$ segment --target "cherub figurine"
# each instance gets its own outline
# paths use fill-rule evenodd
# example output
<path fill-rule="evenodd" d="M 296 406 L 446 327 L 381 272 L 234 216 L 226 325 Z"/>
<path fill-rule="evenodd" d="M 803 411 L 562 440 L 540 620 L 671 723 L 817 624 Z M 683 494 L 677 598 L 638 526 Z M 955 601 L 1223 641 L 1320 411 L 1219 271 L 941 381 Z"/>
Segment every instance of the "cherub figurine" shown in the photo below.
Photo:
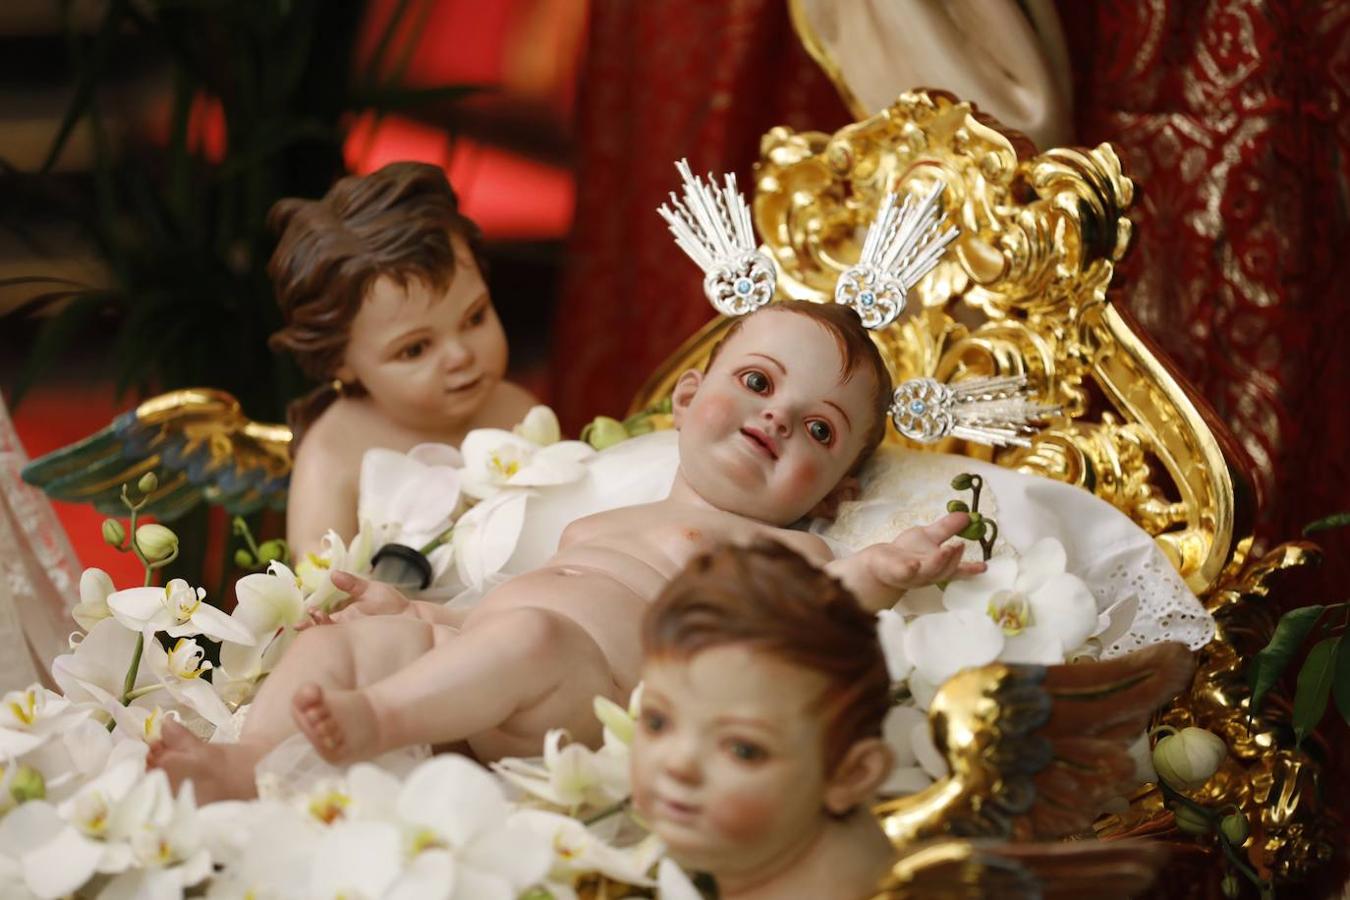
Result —
<path fill-rule="evenodd" d="M 469 429 L 512 426 L 536 402 L 523 388 L 504 380 L 508 346 L 483 279 L 476 226 L 460 212 L 455 194 L 439 167 L 400 161 L 368 175 L 343 178 L 320 200 L 286 199 L 273 206 L 268 223 L 281 237 L 268 269 L 287 325 L 271 337 L 272 348 L 290 351 L 305 372 L 324 384 L 290 406 L 293 464 L 288 503 L 287 538 L 297 555 L 315 549 L 330 527 L 348 538 L 355 533 L 359 470 L 364 452 L 376 446 L 405 451 L 424 441 L 457 445 Z"/>
<path fill-rule="evenodd" d="M 883 829 L 871 806 L 894 760 L 881 735 L 891 687 L 874 619 L 836 579 L 784 545 L 766 542 L 750 547 L 726 546 L 695 558 L 650 607 L 643 626 L 643 689 L 631 759 L 634 808 L 684 868 L 713 875 L 723 900 L 861 900 L 873 897 L 1129 897 L 1145 890 L 1163 855 L 1154 845 L 1129 843 L 1005 844 L 948 840 L 898 847 Z M 934 796 L 955 797 L 962 793 L 961 777 L 986 777 L 981 802 L 998 807 L 992 786 L 1074 762 L 1075 776 L 1088 784 L 1069 798 L 1051 791 L 1048 806 L 1070 805 L 1076 828 L 1092 820 L 1095 802 L 1119 789 L 1124 774 L 1108 763 L 1125 758 L 1128 737 L 1106 738 L 1128 720 L 1138 725 L 1187 679 L 1190 657 L 1180 645 L 1159 645 L 1115 663 L 1075 666 L 1094 690 L 1078 690 L 1071 705 L 1090 707 L 1096 721 L 1076 724 L 1068 756 L 1048 723 L 1030 738 L 1019 726 L 975 730 L 986 745 L 951 766 L 958 774 L 929 789 Z M 1033 717 L 1037 703 L 1056 704 L 1054 688 L 1042 690 L 1027 683 L 1015 703 L 1004 703 L 1005 726 Z M 959 834 L 992 834 L 984 822 L 953 807 L 945 824 Z M 988 716 L 986 696 L 966 695 L 968 712 Z M 963 738 L 961 726 L 953 723 L 949 759 Z M 1029 785 L 1016 791 L 1028 805 L 1038 793 Z M 1028 675 L 1047 672 L 1039 667 L 1022 667 Z"/>
<path fill-rule="evenodd" d="M 339 622 L 305 630 L 261 688 L 238 745 L 206 745 L 171 727 L 151 758 L 175 778 L 194 777 L 199 798 L 248 793 L 256 760 L 299 727 L 329 762 L 353 762 L 405 745 L 465 742 L 480 761 L 536 753 L 548 728 L 567 728 L 577 740 L 598 743 L 602 735 L 591 710 L 593 696 L 626 697 L 640 677 L 640 622 L 648 604 L 694 555 L 716 545 L 773 538 L 827 568 L 872 609 L 891 606 L 903 590 L 983 570 L 983 563 L 962 563 L 960 541 L 948 542 L 969 520 L 961 512 L 836 561 L 820 537 L 787 527 L 809 515 L 827 514 L 838 500 L 856 490 L 855 473 L 881 441 L 891 382 L 882 358 L 853 311 L 841 305 L 783 301 L 736 321 L 704 370 L 682 374 L 671 396 L 681 459 L 671 494 L 663 501 L 604 512 L 574 522 L 564 531 L 557 554 L 542 567 L 509 580 L 489 592 L 466 616 L 432 604 L 411 603 L 389 587 L 339 577 L 334 583 L 356 598 Z"/>

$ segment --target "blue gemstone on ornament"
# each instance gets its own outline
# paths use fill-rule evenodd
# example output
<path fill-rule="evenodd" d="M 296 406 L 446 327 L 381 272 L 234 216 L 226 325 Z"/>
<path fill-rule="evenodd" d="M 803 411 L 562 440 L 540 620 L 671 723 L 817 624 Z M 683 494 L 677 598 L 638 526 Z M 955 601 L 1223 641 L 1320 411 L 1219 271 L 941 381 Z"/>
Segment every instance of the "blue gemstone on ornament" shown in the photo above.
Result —
<path fill-rule="evenodd" d="M 926 405 L 920 400 L 915 400 L 911 402 L 909 409 L 913 415 L 923 415 L 926 409 Z"/>
<path fill-rule="evenodd" d="M 869 291 L 865 291 L 859 294 L 859 300 L 862 306 L 866 308 L 872 307 L 875 303 L 875 295 Z"/>
<path fill-rule="evenodd" d="M 744 295 L 750 293 L 753 287 L 752 282 L 747 278 L 742 278 L 737 280 L 735 287 L 735 291 L 739 294 Z"/>

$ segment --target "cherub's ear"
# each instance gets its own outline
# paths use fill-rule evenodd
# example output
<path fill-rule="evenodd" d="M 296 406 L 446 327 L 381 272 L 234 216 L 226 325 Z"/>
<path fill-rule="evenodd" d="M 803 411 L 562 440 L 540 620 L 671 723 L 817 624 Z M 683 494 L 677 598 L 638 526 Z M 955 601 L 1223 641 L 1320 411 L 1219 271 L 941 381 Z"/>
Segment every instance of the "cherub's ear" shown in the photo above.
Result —
<path fill-rule="evenodd" d="M 880 738 L 866 738 L 853 743 L 827 781 L 825 788 L 824 804 L 829 813 L 842 816 L 862 804 L 870 802 L 893 768 L 894 756 L 890 746 Z"/>
<path fill-rule="evenodd" d="M 839 505 L 844 502 L 856 500 L 861 496 L 861 485 L 857 476 L 847 475 L 820 502 L 807 513 L 807 518 L 817 518 L 832 520 L 837 516 Z"/>
<path fill-rule="evenodd" d="M 683 373 L 676 382 L 671 395 L 671 409 L 675 428 L 679 430 L 685 412 L 692 401 L 703 379 L 703 373 L 697 370 L 691 369 Z"/>

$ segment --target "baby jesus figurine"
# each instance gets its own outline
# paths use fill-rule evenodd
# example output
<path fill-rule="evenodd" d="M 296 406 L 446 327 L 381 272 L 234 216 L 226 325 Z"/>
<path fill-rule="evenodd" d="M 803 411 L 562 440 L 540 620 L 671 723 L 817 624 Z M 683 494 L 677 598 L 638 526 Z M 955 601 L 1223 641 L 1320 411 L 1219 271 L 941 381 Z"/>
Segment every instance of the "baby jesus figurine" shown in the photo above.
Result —
<path fill-rule="evenodd" d="M 870 808 L 894 761 L 881 729 L 892 700 L 886 662 L 876 631 L 876 619 L 835 579 L 784 545 L 766 542 L 749 547 L 723 547 L 695 559 L 651 604 L 643 626 L 643 687 L 631 754 L 632 800 L 638 814 L 681 866 L 713 876 L 722 900 L 852 900 L 941 896 L 1020 898 L 1071 897 L 1128 898 L 1144 893 L 1165 856 L 1161 847 L 1137 841 L 1002 844 L 948 839 L 894 846 Z M 953 759 L 953 767 L 989 769 L 978 807 L 1001 810 L 987 786 L 998 779 L 1039 772 L 1028 763 L 1043 754 L 1047 770 L 1072 765 L 1077 777 L 1058 787 L 1036 779 L 1033 800 L 1075 813 L 1067 831 L 1080 830 L 1095 816 L 1101 801 L 1129 781 L 1107 757 L 1129 760 L 1126 746 L 1152 710 L 1190 680 L 1191 660 L 1181 644 L 1159 644 L 1112 662 L 1029 670 L 1020 708 L 1008 714 L 1025 726 L 1033 694 L 1058 706 L 1056 682 L 1066 676 L 1093 685 L 1073 684 L 1068 707 L 1092 709 L 1091 725 L 1068 721 L 1069 747 L 1056 744 L 1055 712 L 1021 747 L 1012 731 L 975 741 L 974 759 Z M 987 717 L 999 701 L 956 691 L 973 715 Z M 948 758 L 967 724 L 945 717 Z M 959 782 L 933 786 L 930 799 L 960 794 Z M 952 808 L 955 833 L 982 833 Z M 1019 812 L 1039 819 L 1030 795 Z"/>
<path fill-rule="evenodd" d="M 820 537 L 786 527 L 808 516 L 830 515 L 838 502 L 857 491 L 854 475 L 879 444 L 884 432 L 891 380 L 880 354 L 851 308 L 832 304 L 783 301 L 736 321 L 703 370 L 683 373 L 671 395 L 681 461 L 670 495 L 660 502 L 602 512 L 569 525 L 552 560 L 493 589 L 467 615 L 432 604 L 410 602 L 389 587 L 338 578 L 356 601 L 333 622 L 306 629 L 258 691 L 238 744 L 205 744 L 171 725 L 149 757 L 176 781 L 191 777 L 202 800 L 251 794 L 256 761 L 299 728 L 327 761 L 344 764 L 410 745 L 460 745 L 483 761 L 536 754 L 549 728 L 566 728 L 575 739 L 598 745 L 602 732 L 591 711 L 593 697 L 626 698 L 638 681 L 641 663 L 640 628 L 649 603 L 694 556 L 715 546 L 774 539 L 824 567 L 871 609 L 890 607 L 904 590 L 981 571 L 983 563 L 963 563 L 961 541 L 949 541 L 969 520 L 962 512 L 836 561 Z"/>

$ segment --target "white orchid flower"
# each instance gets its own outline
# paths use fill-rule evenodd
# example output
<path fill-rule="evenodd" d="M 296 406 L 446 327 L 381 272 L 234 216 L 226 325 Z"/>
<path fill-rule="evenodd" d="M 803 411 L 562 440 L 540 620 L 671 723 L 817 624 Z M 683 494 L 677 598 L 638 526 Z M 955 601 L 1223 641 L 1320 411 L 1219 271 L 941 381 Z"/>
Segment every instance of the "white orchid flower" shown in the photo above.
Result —
<path fill-rule="evenodd" d="M 896 683 L 906 680 L 914 666 L 904 646 L 904 639 L 907 627 L 904 617 L 894 610 L 882 610 L 877 615 L 877 636 L 882 647 L 890 681 Z"/>
<path fill-rule="evenodd" d="M 59 656 L 52 662 L 52 677 L 67 698 L 75 702 L 91 701 L 101 705 L 107 698 L 120 698 L 138 635 L 110 618 L 96 623 L 70 653 Z M 156 679 L 146 666 L 140 666 L 133 688 L 133 693 L 155 683 Z M 147 640 L 146 647 L 153 642 Z"/>
<path fill-rule="evenodd" d="M 557 415 L 549 406 L 537 405 L 530 409 L 520 423 L 513 427 L 511 432 L 541 447 L 552 445 L 561 441 L 561 428 Z"/>
<path fill-rule="evenodd" d="M 301 589 L 301 580 L 289 567 L 278 561 L 273 561 L 266 572 L 254 573 L 240 578 L 236 584 L 236 608 L 231 616 L 254 636 L 257 642 L 265 642 L 281 628 L 294 627 L 302 622 L 306 615 L 305 598 Z"/>
<path fill-rule="evenodd" d="M 127 870 L 115 876 L 99 896 L 108 898 L 181 897 L 185 889 L 203 882 L 212 872 L 211 856 L 205 846 L 191 782 L 186 783 L 175 799 L 163 770 L 152 770 L 143 777 L 109 814 L 108 829 L 111 838 L 125 841 L 131 852 L 132 864 Z"/>
<path fill-rule="evenodd" d="M 546 839 L 553 850 L 553 863 L 549 873 L 550 881 L 570 886 L 580 875 L 597 873 L 636 887 L 655 887 L 657 882 L 649 875 L 664 851 L 661 841 L 653 835 L 630 847 L 617 848 L 602 840 L 575 818 L 541 810 L 519 810 L 510 817 L 513 824 L 524 827 Z"/>
<path fill-rule="evenodd" d="M 205 592 L 203 588 L 193 588 L 183 579 L 173 579 L 165 587 L 134 588 L 116 592 L 107 600 L 114 618 L 125 627 L 138 632 L 165 632 L 171 637 L 190 636 L 200 634 L 217 641 L 231 641 L 244 644 L 252 644 L 257 640 L 245 627 L 220 610 L 204 602 Z"/>
<path fill-rule="evenodd" d="M 501 493 L 478 504 L 462 516 L 456 524 L 453 537 L 454 561 L 459 579 L 463 585 L 477 589 L 483 587 L 507 562 L 514 551 L 524 527 L 529 492 L 513 491 Z"/>
<path fill-rule="evenodd" d="M 227 705 L 235 709 L 250 701 L 261 678 L 273 670 L 298 633 L 292 629 L 283 629 L 270 640 L 263 640 L 253 645 L 243 645 L 227 642 L 221 644 L 219 655 L 219 665 L 213 670 L 212 686 Z"/>
<path fill-rule="evenodd" d="M 379 448 L 367 451 L 362 460 L 357 517 L 363 522 L 376 523 L 387 528 L 378 546 L 393 540 L 418 550 L 434 540 L 450 527 L 460 509 L 462 497 L 460 485 L 463 459 L 459 451 L 446 445 L 422 444 L 405 453 Z"/>
<path fill-rule="evenodd" d="M 523 437 L 501 429 L 476 429 L 468 433 L 460 445 L 465 462 L 461 483 L 463 491 L 472 498 L 485 499 L 506 488 L 547 486 L 572 483 L 580 479 L 587 473 L 582 461 L 594 455 L 594 449 L 581 441 L 562 441 L 542 447 Z"/>
<path fill-rule="evenodd" d="M 263 800 L 217 802 L 201 808 L 198 813 L 204 841 L 213 861 L 225 867 L 212 878 L 206 896 L 212 900 L 253 900 L 307 896 L 318 843 L 323 833 L 305 821 L 297 810 L 286 804 Z"/>
<path fill-rule="evenodd" d="M 80 601 L 72 610 L 72 616 L 83 630 L 87 632 L 98 622 L 112 615 L 107 600 L 115 591 L 115 587 L 110 576 L 100 568 L 89 567 L 82 573 L 79 587 Z"/>
<path fill-rule="evenodd" d="M 412 848 L 420 853 L 445 853 L 455 862 L 454 893 L 455 900 L 510 900 L 543 878 L 553 862 L 549 843 L 531 831 L 509 823 L 511 808 L 498 782 L 485 769 L 462 757 L 444 754 L 422 763 L 410 774 L 399 793 L 396 806 L 398 818 L 410 833 Z"/>
<path fill-rule="evenodd" d="M 213 666 L 205 660 L 205 651 L 193 638 L 179 638 L 167 653 L 156 641 L 146 643 L 141 665 L 149 671 L 176 701 L 188 707 L 218 728 L 229 721 L 232 715 L 212 684 L 201 676 Z"/>
<path fill-rule="evenodd" d="M 890 708 L 883 723 L 883 738 L 892 749 L 895 759 L 894 767 L 881 789 L 883 795 L 891 796 L 916 793 L 948 774 L 947 762 L 934 743 L 931 727 L 926 714 L 915 706 L 901 705 Z"/>
<path fill-rule="evenodd" d="M 0 880 L 8 889 L 19 883 L 33 896 L 41 898 L 57 898 L 72 895 L 98 872 L 105 850 L 98 842 L 82 838 L 57 812 L 53 806 L 43 801 L 35 800 L 21 805 L 0 820 Z"/>
<path fill-rule="evenodd" d="M 626 708 L 620 707 L 608 698 L 598 695 L 593 698 L 593 712 L 604 727 L 604 745 L 620 744 L 626 747 L 631 746 L 636 728 L 636 722 L 640 709 L 644 683 L 640 682 L 631 693 Z"/>
<path fill-rule="evenodd" d="M 0 759 L 15 759 L 36 749 L 51 739 L 74 727 L 88 716 L 88 710 L 73 706 L 70 701 L 58 694 L 35 684 L 26 689 L 7 692 L 0 701 Z"/>
<path fill-rule="evenodd" d="M 625 744 L 619 742 L 595 752 L 577 742 L 561 743 L 569 737 L 564 729 L 554 729 L 547 732 L 542 763 L 515 758 L 505 758 L 492 764 L 493 771 L 506 781 L 560 809 L 571 811 L 611 805 L 631 794 L 629 775 L 629 755 Z"/>
<path fill-rule="evenodd" d="M 1032 546 L 1020 559 L 1004 558 L 990 560 L 984 572 L 970 578 L 953 580 L 944 591 L 944 604 L 948 610 L 984 613 L 1002 632 L 1005 643 L 997 658 L 1008 662 L 1050 664 L 1061 663 L 1088 640 L 1098 628 L 1100 619 L 1093 593 L 1081 578 L 1065 571 L 1066 555 L 1063 546 L 1054 538 L 1044 538 Z"/>
<path fill-rule="evenodd" d="M 359 576 L 367 576 L 372 570 L 371 558 L 378 547 L 388 542 L 389 535 L 397 531 L 397 523 L 373 523 L 363 519 L 357 534 L 348 545 L 335 531 L 330 530 L 323 538 L 323 549 L 318 553 L 309 553 L 297 563 L 295 573 L 299 580 L 307 609 L 334 610 L 349 596 L 332 585 L 331 576 L 334 571 L 343 571 Z"/>
<path fill-rule="evenodd" d="M 115 726 L 113 734 L 120 737 L 136 740 L 148 745 L 161 739 L 163 723 L 167 717 L 181 721 L 181 717 L 176 710 L 166 710 L 158 705 L 149 706 L 135 705 L 123 706 L 119 703 L 112 703 L 109 707 Z"/>
<path fill-rule="evenodd" d="M 405 866 L 400 831 L 391 823 L 371 821 L 337 823 L 326 830 L 315 847 L 307 896 L 319 900 L 338 900 L 342 898 L 368 898 L 372 900 L 386 896 Z M 451 885 L 447 883 L 439 895 L 448 897 Z M 436 897 L 435 893 L 424 896 Z"/>

